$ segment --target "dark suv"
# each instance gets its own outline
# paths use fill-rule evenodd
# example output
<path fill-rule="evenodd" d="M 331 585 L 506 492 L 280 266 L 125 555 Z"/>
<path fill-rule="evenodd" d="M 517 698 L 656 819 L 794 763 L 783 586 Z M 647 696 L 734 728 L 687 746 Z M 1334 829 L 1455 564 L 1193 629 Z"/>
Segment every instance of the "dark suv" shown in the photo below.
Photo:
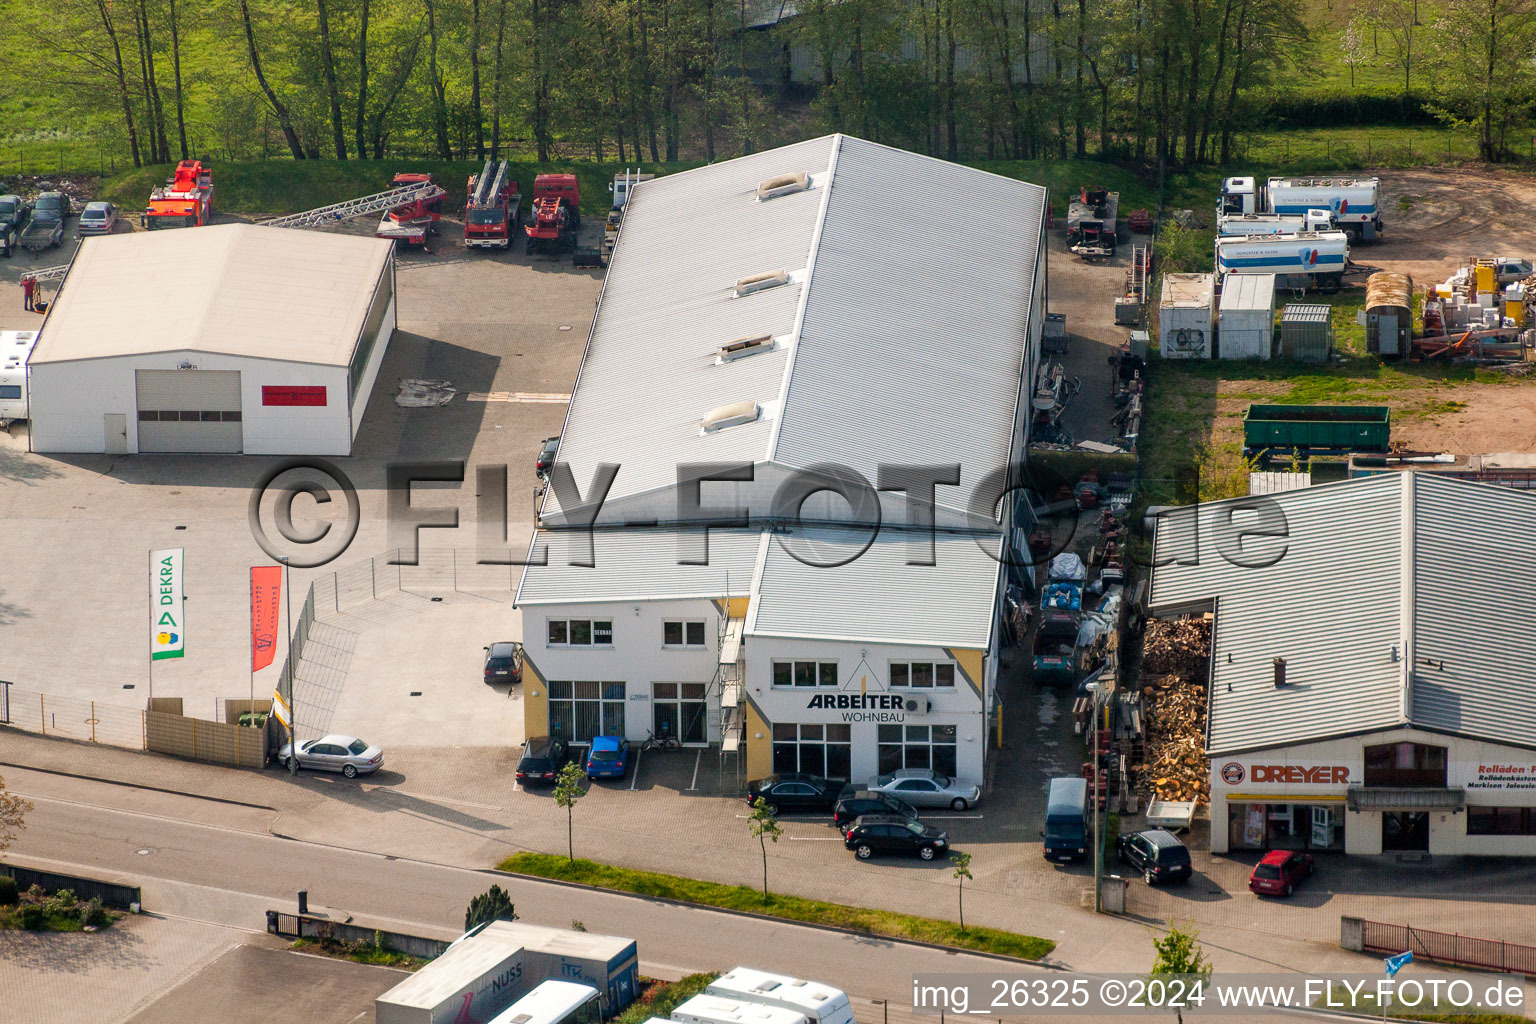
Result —
<path fill-rule="evenodd" d="M 947 833 L 911 818 L 886 814 L 869 814 L 856 819 L 845 835 L 845 847 L 855 852 L 857 859 L 868 860 L 877 853 L 914 854 L 926 861 L 946 853 L 949 846 Z"/>
<path fill-rule="evenodd" d="M 521 681 L 523 658 L 522 644 L 515 642 L 498 642 L 484 648 L 486 653 L 483 678 L 485 683 L 503 682 L 516 684 Z"/>
<path fill-rule="evenodd" d="M 0 253 L 8 257 L 12 255 L 20 235 L 28 220 L 30 213 L 30 207 L 19 195 L 0 195 Z"/>
<path fill-rule="evenodd" d="M 1142 872 L 1147 883 L 1154 884 L 1175 880 L 1186 884 L 1193 873 L 1189 851 L 1177 837 L 1163 829 L 1152 829 L 1118 836 L 1117 851 L 1121 861 Z"/>
<path fill-rule="evenodd" d="M 516 780 L 527 785 L 553 783 L 559 770 L 567 762 L 567 748 L 564 741 L 545 736 L 529 738 L 525 743 L 522 756 L 515 772 Z"/>
<path fill-rule="evenodd" d="M 845 830 L 855 819 L 867 814 L 895 815 L 915 820 L 918 816 L 915 808 L 903 801 L 886 793 L 860 788 L 853 784 L 848 784 L 843 788 L 833 809 L 834 824 L 841 830 Z"/>

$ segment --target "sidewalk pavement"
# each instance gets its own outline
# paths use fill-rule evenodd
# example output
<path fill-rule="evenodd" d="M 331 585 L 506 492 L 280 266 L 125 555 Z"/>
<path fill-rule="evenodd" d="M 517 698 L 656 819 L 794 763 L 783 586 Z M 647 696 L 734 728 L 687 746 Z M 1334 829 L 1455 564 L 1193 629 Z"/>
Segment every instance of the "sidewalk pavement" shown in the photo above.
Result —
<path fill-rule="evenodd" d="M 1374 971 L 1374 960 L 1338 951 L 1339 916 L 1345 915 L 1525 942 L 1536 941 L 1533 896 L 1516 867 L 1442 863 L 1423 870 L 1398 865 L 1389 876 L 1347 866 L 1342 858 L 1326 861 L 1310 884 L 1289 901 L 1260 900 L 1228 882 L 1151 890 L 1138 881 L 1131 882 L 1128 917 L 1092 914 L 1087 873 L 1042 872 L 1022 843 L 983 837 L 969 843 L 963 830 L 981 821 L 945 821 L 957 834 L 957 844 L 973 854 L 974 883 L 966 885 L 966 921 L 1050 938 L 1059 943 L 1051 961 L 1081 969 L 1126 969 L 1150 958 L 1150 933 L 1172 921 L 1195 926 L 1222 970 L 1316 969 L 1324 965 Z M 0 773 L 9 764 L 272 808 L 272 833 L 312 843 L 480 870 L 517 851 L 566 852 L 566 815 L 545 792 L 522 792 L 511 779 L 517 751 L 500 748 L 392 749 L 389 770 L 370 780 L 222 768 L 157 755 L 0 730 Z M 747 831 L 739 800 L 706 795 L 710 753 L 686 751 L 670 755 L 647 755 L 626 782 L 595 784 L 574 810 L 575 853 L 601 861 L 736 884 L 755 884 L 762 876 L 760 853 Z M 819 820 L 786 820 L 786 838 L 770 847 L 769 884 L 782 893 L 953 919 L 958 896 L 948 864 L 898 860 L 859 865 L 845 856 L 832 830 Z M 1393 892 L 1370 891 L 1356 883 L 1382 877 Z M 681 802 L 688 802 L 686 828 L 677 828 Z"/>

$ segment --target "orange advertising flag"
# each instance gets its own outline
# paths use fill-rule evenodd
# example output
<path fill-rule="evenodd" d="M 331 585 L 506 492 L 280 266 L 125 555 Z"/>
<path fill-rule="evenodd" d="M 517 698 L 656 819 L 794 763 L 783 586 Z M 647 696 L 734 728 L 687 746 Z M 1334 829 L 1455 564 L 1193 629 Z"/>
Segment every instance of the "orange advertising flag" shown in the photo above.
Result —
<path fill-rule="evenodd" d="M 282 579 L 282 568 L 278 566 L 251 567 L 251 637 L 252 671 L 258 671 L 272 664 L 275 655 L 276 639 L 279 628 L 279 613 Z"/>

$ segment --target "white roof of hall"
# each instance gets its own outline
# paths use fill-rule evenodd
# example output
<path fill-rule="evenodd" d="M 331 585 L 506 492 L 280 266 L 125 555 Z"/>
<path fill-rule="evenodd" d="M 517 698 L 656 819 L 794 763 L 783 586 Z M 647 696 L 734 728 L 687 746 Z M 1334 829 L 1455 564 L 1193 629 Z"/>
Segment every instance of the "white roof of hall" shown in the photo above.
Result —
<path fill-rule="evenodd" d="M 1168 514 L 1157 530 L 1153 574 L 1150 603 L 1154 615 L 1215 604 L 1207 746 L 1216 755 L 1408 726 L 1536 749 L 1536 719 L 1525 712 L 1536 705 L 1536 643 L 1528 624 L 1536 608 L 1536 577 L 1523 569 L 1536 563 L 1536 493 L 1422 473 L 1403 472 L 1203 505 Z M 1280 510 L 1284 537 L 1258 535 L 1281 524 L 1272 514 L 1261 523 L 1255 505 Z M 1275 687 L 1273 659 L 1285 658 L 1287 686 Z M 1198 515 L 1198 546 L 1191 525 Z"/>
<path fill-rule="evenodd" d="M 938 488 L 939 503 L 961 509 L 973 483 L 1009 461 L 1031 315 L 1046 197 L 1043 187 L 836 134 L 648 181 L 636 189 L 629 201 L 564 425 L 559 456 L 584 487 L 599 462 L 621 465 L 607 502 L 672 489 L 681 464 L 737 462 L 797 469 L 828 462 L 849 466 L 874 483 L 881 463 L 961 464 L 961 485 Z M 741 402 L 757 402 L 760 418 L 704 433 L 700 420 L 713 409 Z M 811 188 L 759 201 L 758 185 L 773 176 L 808 172 Z M 773 348 L 724 362 L 716 360 L 722 344 L 763 334 L 774 337 Z M 736 297 L 737 279 L 781 269 L 789 283 Z M 551 490 L 544 515 L 557 511 Z"/>
<path fill-rule="evenodd" d="M 390 240 L 239 224 L 92 237 L 82 243 L 43 326 L 32 365 L 183 350 L 305 363 L 347 365 L 394 245 Z"/>

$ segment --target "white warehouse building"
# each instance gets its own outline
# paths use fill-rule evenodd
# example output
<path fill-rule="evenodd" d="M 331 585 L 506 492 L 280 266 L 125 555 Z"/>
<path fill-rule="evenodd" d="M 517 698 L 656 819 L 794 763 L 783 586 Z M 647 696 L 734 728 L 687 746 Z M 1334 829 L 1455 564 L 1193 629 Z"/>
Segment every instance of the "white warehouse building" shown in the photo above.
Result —
<path fill-rule="evenodd" d="M 124 454 L 158 452 L 349 455 L 396 322 L 393 247 L 385 240 L 244 224 L 88 238 L 83 242 L 41 327 L 27 366 L 27 414 L 31 422 L 30 447 L 35 452 Z"/>
<path fill-rule="evenodd" d="M 1030 416 L 1027 387 L 1036 370 L 1046 297 L 1045 188 L 843 136 L 830 136 L 646 182 L 630 198 L 563 429 L 556 462 L 585 494 L 603 464 L 618 466 L 591 531 L 573 529 L 583 516 L 561 506 L 558 481 L 547 492 L 517 601 L 524 621 L 526 735 L 551 734 L 581 745 L 598 735 L 671 736 L 690 746 L 719 745 L 723 768 L 754 778 L 781 771 L 857 780 L 898 768 L 928 768 L 980 783 L 997 720 L 996 683 L 1004 591 L 1021 571 L 1000 558 L 1017 506 L 1000 492 L 1020 480 Z M 899 486 L 902 466 L 948 467 L 937 486 Z M 991 211 L 954 231 L 955 207 Z"/>
<path fill-rule="evenodd" d="M 1536 493 L 1406 471 L 1208 504 L 1167 514 L 1157 528 L 1149 609 L 1154 616 L 1203 611 L 1213 613 L 1206 748 L 1211 765 L 1211 850 L 1310 849 L 1369 855 L 1536 855 L 1536 645 L 1529 626 L 1536 609 L 1536 581 L 1526 569 L 1536 561 Z"/>

